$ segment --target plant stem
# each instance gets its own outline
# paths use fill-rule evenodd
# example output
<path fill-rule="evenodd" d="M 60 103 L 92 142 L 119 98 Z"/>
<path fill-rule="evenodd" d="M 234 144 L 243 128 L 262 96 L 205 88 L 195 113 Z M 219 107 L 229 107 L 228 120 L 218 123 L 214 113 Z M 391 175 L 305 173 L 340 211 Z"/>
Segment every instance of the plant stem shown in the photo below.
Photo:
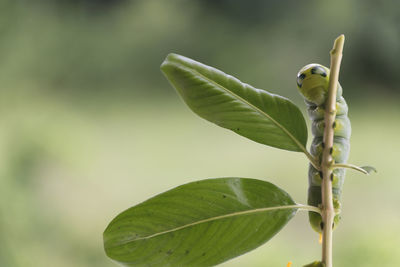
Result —
<path fill-rule="evenodd" d="M 336 98 L 338 83 L 338 79 L 341 61 L 344 42 L 344 35 L 340 35 L 334 42 L 333 48 L 330 52 L 331 59 L 330 72 L 330 76 L 328 92 L 328 97 L 325 106 L 325 115 L 324 119 L 326 127 L 325 126 L 323 140 L 325 145 L 324 147 L 321 165 L 321 170 L 323 174 L 322 187 L 322 220 L 323 224 L 322 235 L 322 261 L 326 267 L 332 267 L 332 241 L 333 223 L 335 212 L 333 204 L 332 189 L 332 182 L 330 178 L 332 173 L 332 168 L 333 160 L 330 151 L 333 146 L 334 132 L 333 125 L 336 115 Z"/>

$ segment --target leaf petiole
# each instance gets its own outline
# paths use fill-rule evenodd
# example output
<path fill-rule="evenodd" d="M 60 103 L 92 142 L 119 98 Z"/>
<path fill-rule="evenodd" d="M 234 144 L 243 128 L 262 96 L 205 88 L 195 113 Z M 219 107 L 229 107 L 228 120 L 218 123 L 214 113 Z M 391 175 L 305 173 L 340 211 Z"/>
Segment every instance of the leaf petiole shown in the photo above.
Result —
<path fill-rule="evenodd" d="M 321 168 L 317 162 L 317 159 L 313 156 L 306 150 L 304 149 L 303 151 L 309 160 L 311 164 L 315 169 L 320 170 L 321 170 Z"/>
<path fill-rule="evenodd" d="M 361 167 L 351 164 L 337 163 L 332 165 L 332 169 L 341 168 L 346 168 L 355 170 L 367 175 L 371 174 L 373 172 L 377 172 L 377 171 L 374 167 L 370 166 L 363 166 Z"/>
<path fill-rule="evenodd" d="M 321 209 L 319 207 L 311 206 L 312 205 L 297 204 L 297 206 L 298 210 L 302 210 L 314 212 L 321 214 Z"/>

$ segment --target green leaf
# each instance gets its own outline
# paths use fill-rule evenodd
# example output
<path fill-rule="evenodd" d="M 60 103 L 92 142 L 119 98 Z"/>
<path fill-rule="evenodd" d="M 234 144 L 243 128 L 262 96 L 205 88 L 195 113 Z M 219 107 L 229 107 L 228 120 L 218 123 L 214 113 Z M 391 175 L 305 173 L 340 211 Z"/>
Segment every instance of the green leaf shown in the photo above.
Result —
<path fill-rule="evenodd" d="M 314 261 L 313 263 L 302 266 L 305 267 L 325 267 L 325 263 L 324 265 L 321 261 Z"/>
<path fill-rule="evenodd" d="M 119 214 L 108 226 L 104 233 L 104 247 L 107 255 L 114 260 L 126 266 L 212 266 L 252 250 L 266 242 L 279 231 L 294 215 L 301 206 L 296 204 L 287 193 L 271 183 L 254 179 L 240 178 L 219 178 L 198 181 L 180 186 L 152 198 Z"/>
<path fill-rule="evenodd" d="M 367 172 L 367 174 L 371 174 L 373 172 L 377 173 L 376 167 L 375 169 L 373 166 L 361 166 L 360 168 Z"/>
<path fill-rule="evenodd" d="M 177 54 L 169 54 L 161 66 L 161 70 L 189 107 L 199 116 L 220 126 L 231 130 L 256 142 L 282 149 L 306 152 L 307 130 L 305 120 L 299 108 L 286 98 L 273 94 L 261 89 L 257 89 L 247 84 L 243 83 L 237 79 L 218 70 Z"/>

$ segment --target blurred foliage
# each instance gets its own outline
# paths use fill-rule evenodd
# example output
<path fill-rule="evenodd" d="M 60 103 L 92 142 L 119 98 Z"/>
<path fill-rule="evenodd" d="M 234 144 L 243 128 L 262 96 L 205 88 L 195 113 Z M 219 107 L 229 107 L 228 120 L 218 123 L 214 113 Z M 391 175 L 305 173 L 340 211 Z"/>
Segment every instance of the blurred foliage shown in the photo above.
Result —
<path fill-rule="evenodd" d="M 168 53 L 176 52 L 218 68 L 252 85 L 289 97 L 301 105 L 303 101 L 297 92 L 295 83 L 297 71 L 305 64 L 313 62 L 329 65 L 329 50 L 335 37 L 342 33 L 347 36 L 341 74 L 344 94 L 349 104 L 353 130 L 351 159 L 354 164 L 371 164 L 378 168 L 378 175 L 366 177 L 349 172 L 344 188 L 343 224 L 335 233 L 335 260 L 339 266 L 398 266 L 400 262 L 398 225 L 400 221 L 397 170 L 393 163 L 400 149 L 398 140 L 400 108 L 399 102 L 400 14 L 398 1 L 351 1 L 339 0 L 334 3 L 319 1 L 298 1 L 158 0 L 115 1 L 65 0 L 0 0 L 0 163 L 0 266 L 115 266 L 105 256 L 102 246 L 102 232 L 108 223 L 117 213 L 150 197 L 180 184 L 207 177 L 235 176 L 264 178 L 284 188 L 300 202 L 306 202 L 307 182 L 307 160 L 297 154 L 260 146 L 197 118 L 184 106 L 160 73 L 159 66 Z M 320 248 L 307 221 L 307 214 L 299 214 L 284 230 L 267 245 L 247 255 L 229 262 L 223 266 L 283 266 L 291 259 L 296 267 L 319 258 Z"/>
<path fill-rule="evenodd" d="M 41 90 L 64 91 L 94 97 L 105 92 L 120 93 L 153 93 L 160 95 L 160 89 L 167 95 L 171 90 L 165 91 L 165 82 L 156 68 L 168 52 L 176 52 L 217 67 L 259 87 L 291 95 L 295 94 L 295 75 L 301 66 L 311 62 L 319 62 L 329 66 L 329 56 L 327 52 L 334 38 L 342 32 L 347 36 L 345 56 L 341 77 L 341 81 L 353 90 L 346 92 L 353 97 L 359 96 L 360 92 L 372 94 L 400 94 L 398 89 L 400 66 L 393 58 L 400 58 L 399 1 L 387 1 L 383 4 L 375 1 L 336 1 L 334 6 L 330 2 L 268 1 L 254 1 L 250 2 L 227 0 L 190 1 L 186 0 L 160 1 L 94 1 L 90 0 L 52 1 L 2 0 L 0 11 L 1 16 L 0 55 L 2 59 L 0 65 L 1 81 L 32 86 Z"/>

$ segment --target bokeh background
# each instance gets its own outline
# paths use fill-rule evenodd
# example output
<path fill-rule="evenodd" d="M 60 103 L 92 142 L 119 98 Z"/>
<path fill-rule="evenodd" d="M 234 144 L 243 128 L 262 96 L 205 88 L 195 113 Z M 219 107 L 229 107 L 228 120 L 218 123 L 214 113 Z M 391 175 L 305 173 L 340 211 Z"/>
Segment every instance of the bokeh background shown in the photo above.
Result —
<path fill-rule="evenodd" d="M 290 98 L 305 111 L 303 100 L 296 90 L 296 73 L 303 65 L 313 62 L 329 65 L 329 51 L 335 38 L 342 33 L 347 36 L 340 78 L 350 110 L 353 131 L 350 161 L 355 164 L 372 164 L 380 171 L 371 177 L 348 171 L 343 196 L 343 220 L 334 237 L 334 260 L 337 266 L 400 266 L 400 181 L 398 172 L 400 120 L 400 5 L 398 1 L 347 0 L 330 1 L 138 0 L 134 1 L 122 0 L 0 0 L 0 266 L 10 267 L 75 266 L 116 266 L 103 252 L 102 233 L 109 222 L 120 212 L 154 195 L 181 184 L 203 178 L 232 176 L 265 179 L 285 189 L 300 203 L 306 203 L 307 181 L 307 160 L 305 156 L 260 145 L 200 119 L 187 108 L 161 74 L 159 66 L 168 53 L 175 52 L 216 67 L 252 85 Z M 320 258 L 319 238 L 309 227 L 306 213 L 299 213 L 282 231 L 267 244 L 250 253 L 225 263 L 220 266 L 285 266 L 289 260 L 296 267 Z"/>

